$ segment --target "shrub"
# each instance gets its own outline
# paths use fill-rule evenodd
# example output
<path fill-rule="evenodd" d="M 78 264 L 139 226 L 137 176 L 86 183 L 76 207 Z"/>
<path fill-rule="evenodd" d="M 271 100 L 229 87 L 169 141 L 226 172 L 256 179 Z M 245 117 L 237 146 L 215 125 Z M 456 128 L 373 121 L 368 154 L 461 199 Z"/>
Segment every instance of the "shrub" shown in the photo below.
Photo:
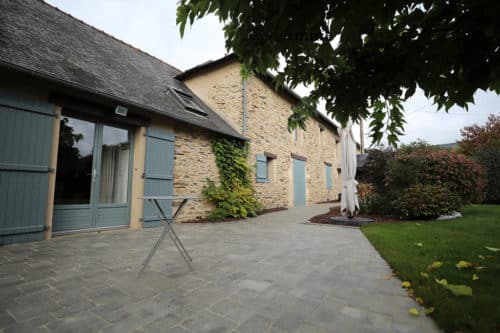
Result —
<path fill-rule="evenodd" d="M 394 156 L 394 158 L 387 162 L 387 166 L 386 177 L 384 178 L 385 184 L 385 191 L 389 197 L 396 197 L 403 190 L 413 185 L 417 184 L 419 180 L 419 176 L 422 171 L 422 158 L 408 154 L 403 154 L 399 153 Z"/>
<path fill-rule="evenodd" d="M 485 148 L 473 157 L 484 167 L 487 174 L 487 180 L 485 198 L 485 202 L 499 204 L 500 202 L 500 145 L 495 146 L 493 144 L 492 146 Z"/>
<path fill-rule="evenodd" d="M 404 144 L 400 146 L 398 150 L 398 154 L 410 154 L 416 152 L 420 154 L 427 154 L 433 151 L 440 150 L 442 149 L 438 147 L 430 145 L 426 141 L 419 139 L 417 139 L 417 140 L 408 144 Z"/>
<path fill-rule="evenodd" d="M 394 159 L 388 163 L 388 167 L 386 179 L 386 190 L 393 199 L 403 190 L 413 185 L 419 184 L 448 186 L 449 190 L 458 196 L 463 204 L 481 201 L 484 195 L 485 179 L 485 174 L 484 170 L 478 163 L 462 154 L 447 150 L 430 149 L 424 148 L 400 152 L 396 153 Z"/>
<path fill-rule="evenodd" d="M 375 192 L 370 194 L 360 199 L 360 213 L 365 214 L 373 214 L 371 213 L 386 215 L 390 215 L 394 214 L 394 207 L 392 207 L 391 202 L 387 196 Z"/>
<path fill-rule="evenodd" d="M 357 186 L 357 190 L 359 199 L 362 200 L 370 195 L 374 194 L 375 193 L 375 189 L 373 185 L 369 183 L 359 183 Z"/>
<path fill-rule="evenodd" d="M 431 153 L 422 158 L 422 167 L 423 171 L 419 176 L 420 183 L 427 184 L 440 184 L 448 186 L 451 192 L 459 196 L 463 204 L 480 202 L 484 199 L 485 179 L 485 174 L 484 170 L 478 163 L 462 154 L 444 150 L 440 150 Z"/>
<path fill-rule="evenodd" d="M 215 204 L 215 209 L 209 214 L 208 219 L 211 220 L 218 220 L 230 217 L 237 218 L 244 218 L 257 216 L 261 209 L 261 205 L 256 198 L 253 188 L 241 186 L 236 186 L 229 190 L 228 190 L 222 186 L 216 186 L 214 182 L 207 178 L 208 185 L 203 189 L 203 197 Z"/>
<path fill-rule="evenodd" d="M 394 153 L 390 148 L 382 148 L 378 149 L 372 149 L 368 151 L 368 155 L 366 163 L 358 169 L 357 178 L 362 182 L 372 184 L 377 192 L 382 193 L 385 189 L 385 185 L 384 181 L 387 163 L 393 157 Z"/>
<path fill-rule="evenodd" d="M 460 197 L 449 189 L 447 186 L 439 185 L 417 184 L 409 187 L 401 192 L 397 200 L 393 201 L 393 206 L 398 209 L 402 217 L 411 218 L 434 218 L 443 214 L 447 214 L 460 209 L 462 205 Z"/>

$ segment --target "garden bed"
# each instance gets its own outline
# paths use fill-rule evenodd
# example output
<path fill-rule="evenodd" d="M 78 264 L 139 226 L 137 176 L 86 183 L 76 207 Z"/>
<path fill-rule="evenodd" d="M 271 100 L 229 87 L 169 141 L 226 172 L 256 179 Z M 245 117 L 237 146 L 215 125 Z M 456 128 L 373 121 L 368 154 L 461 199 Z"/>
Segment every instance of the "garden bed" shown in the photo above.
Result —
<path fill-rule="evenodd" d="M 337 222 L 330 219 L 330 217 L 341 216 L 340 207 L 332 207 L 328 213 L 319 215 L 312 217 L 309 221 L 310 223 L 319 224 L 325 224 L 346 226 L 359 227 L 358 223 L 353 223 L 349 221 L 349 219 L 345 222 Z M 398 218 L 393 216 L 380 215 L 374 214 L 357 214 L 358 217 L 373 219 L 375 221 L 369 224 L 376 223 L 399 223 L 403 222 Z"/>
<path fill-rule="evenodd" d="M 232 222 L 246 219 L 244 218 L 224 218 L 226 219 L 214 220 L 202 219 L 187 221 L 181 223 L 219 223 Z M 264 209 L 259 215 L 287 210 L 289 208 L 283 207 L 276 207 L 278 208 L 274 208 Z"/>

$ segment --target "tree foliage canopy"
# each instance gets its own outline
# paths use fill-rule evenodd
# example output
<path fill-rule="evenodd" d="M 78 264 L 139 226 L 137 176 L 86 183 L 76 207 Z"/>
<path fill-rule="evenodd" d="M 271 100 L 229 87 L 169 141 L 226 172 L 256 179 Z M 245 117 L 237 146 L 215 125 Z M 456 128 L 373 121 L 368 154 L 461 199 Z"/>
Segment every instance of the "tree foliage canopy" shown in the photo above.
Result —
<path fill-rule="evenodd" d="M 302 83 L 313 89 L 294 110 L 291 120 L 291 125 L 304 127 L 305 120 L 316 109 L 319 99 L 325 99 L 327 112 L 343 124 L 349 119 L 370 118 L 371 135 L 374 142 L 380 142 L 386 129 L 390 144 L 395 144 L 403 131 L 404 121 L 402 103 L 414 94 L 418 86 L 442 109 L 449 110 L 452 106 L 467 107 L 477 89 L 491 89 L 500 94 L 500 1 L 486 0 L 359 0 L 179 0 L 177 19 L 182 35 L 186 25 L 213 12 L 223 22 L 227 49 L 235 52 L 242 62 L 246 72 L 273 70 L 277 72 L 277 85 L 286 84 L 293 88 Z"/>
<path fill-rule="evenodd" d="M 487 173 L 487 181 L 486 202 L 500 204 L 500 116 L 491 114 L 485 125 L 481 126 L 475 125 L 466 127 L 461 130 L 462 140 L 458 142 L 460 151 L 472 157 L 484 167 Z"/>
<path fill-rule="evenodd" d="M 467 155 L 473 155 L 494 146 L 500 148 L 500 116 L 491 114 L 488 118 L 488 120 L 484 126 L 472 125 L 461 130 L 462 139 L 459 143 L 462 152 Z"/>

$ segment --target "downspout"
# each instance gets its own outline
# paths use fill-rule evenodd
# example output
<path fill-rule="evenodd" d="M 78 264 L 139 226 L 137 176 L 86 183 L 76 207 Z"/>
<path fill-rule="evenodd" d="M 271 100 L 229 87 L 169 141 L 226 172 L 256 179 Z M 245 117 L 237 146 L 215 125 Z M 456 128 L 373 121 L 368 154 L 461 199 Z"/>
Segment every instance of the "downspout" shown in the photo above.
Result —
<path fill-rule="evenodd" d="M 243 78 L 242 81 L 242 133 L 245 137 L 247 134 L 247 90 L 248 82 L 247 80 Z"/>

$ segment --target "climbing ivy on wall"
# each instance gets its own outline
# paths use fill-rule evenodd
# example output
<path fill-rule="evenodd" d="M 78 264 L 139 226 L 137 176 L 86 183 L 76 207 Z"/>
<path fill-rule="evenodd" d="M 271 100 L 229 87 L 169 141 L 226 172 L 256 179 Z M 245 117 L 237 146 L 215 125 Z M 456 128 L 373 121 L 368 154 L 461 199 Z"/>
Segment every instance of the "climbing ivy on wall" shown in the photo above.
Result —
<path fill-rule="evenodd" d="M 255 195 L 255 191 L 250 178 L 251 169 L 247 162 L 248 152 L 248 143 L 234 139 L 219 137 L 210 139 L 211 146 L 216 158 L 216 164 L 219 172 L 220 180 L 220 185 L 216 185 L 213 180 L 207 178 L 207 186 L 204 187 L 203 192 L 204 198 L 213 203 L 216 207 L 211 213 L 208 218 L 212 220 L 222 219 L 230 217 L 239 218 L 245 218 L 249 216 L 256 216 L 261 210 L 261 206 Z"/>

